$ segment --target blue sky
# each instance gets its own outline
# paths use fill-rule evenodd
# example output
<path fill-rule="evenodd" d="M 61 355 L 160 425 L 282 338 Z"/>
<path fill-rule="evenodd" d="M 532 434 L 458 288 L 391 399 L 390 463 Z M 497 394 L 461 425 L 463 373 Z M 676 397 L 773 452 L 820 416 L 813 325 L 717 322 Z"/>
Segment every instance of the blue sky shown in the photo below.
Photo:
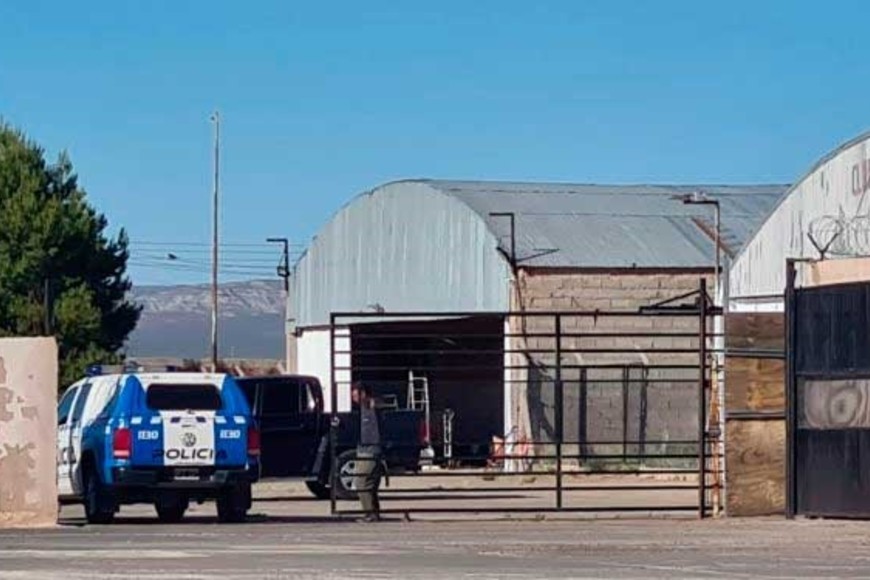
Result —
<path fill-rule="evenodd" d="M 266 236 L 285 236 L 302 245 L 352 195 L 388 180 L 410 177 L 540 180 L 612 183 L 734 183 L 795 181 L 819 156 L 869 127 L 866 98 L 870 91 L 866 2 L 752 1 L 707 2 L 655 0 L 367 2 L 209 1 L 185 0 L 54 2 L 33 1 L 0 3 L 0 115 L 44 145 L 52 157 L 62 148 L 68 150 L 93 203 L 108 216 L 113 227 L 126 226 L 133 241 L 132 277 L 138 284 L 205 281 L 210 221 L 212 110 L 218 107 L 223 117 L 223 232 L 231 267 L 224 279 L 269 275 L 278 250 L 259 245 Z M 174 264 L 161 258 L 168 250 L 182 258 Z"/>

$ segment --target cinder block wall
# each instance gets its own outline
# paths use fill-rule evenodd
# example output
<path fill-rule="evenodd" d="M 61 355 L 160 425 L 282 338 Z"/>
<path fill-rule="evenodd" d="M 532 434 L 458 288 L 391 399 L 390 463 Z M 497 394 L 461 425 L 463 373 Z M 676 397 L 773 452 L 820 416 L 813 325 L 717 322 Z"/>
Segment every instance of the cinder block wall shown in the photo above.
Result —
<path fill-rule="evenodd" d="M 520 283 L 525 296 L 526 307 L 531 310 L 630 310 L 697 289 L 700 278 L 706 277 L 708 284 L 712 285 L 712 276 L 702 271 L 667 270 L 585 270 L 541 269 L 524 269 L 520 271 Z"/>
<path fill-rule="evenodd" d="M 712 285 L 712 273 L 703 271 L 625 270 L 606 271 L 547 269 L 520 270 L 513 307 L 530 311 L 629 311 L 696 290 L 703 276 Z M 585 439 L 580 369 L 563 370 L 564 394 L 564 435 L 566 441 L 622 442 L 625 416 L 628 440 L 639 439 L 640 386 L 632 382 L 624 405 L 621 369 L 587 369 L 585 396 Z M 650 379 L 685 379 L 692 382 L 648 383 L 647 388 L 646 441 L 689 441 L 697 438 L 698 404 L 697 371 L 659 371 L 647 370 Z M 697 348 L 698 340 L 690 338 L 601 338 L 563 338 L 562 349 L 577 348 L 620 349 L 632 350 L 634 354 L 563 354 L 563 365 L 619 364 L 645 366 L 665 363 L 697 364 L 697 355 L 660 354 L 644 352 L 650 349 L 673 348 Z M 514 424 L 520 425 L 537 441 L 551 441 L 555 431 L 555 399 L 552 371 L 554 356 L 538 353 L 531 356 L 540 367 L 528 373 L 528 382 L 513 386 Z M 597 318 L 566 315 L 562 321 L 562 332 L 616 333 L 625 332 L 698 332 L 698 318 L 653 317 Z M 526 318 L 525 333 L 553 332 L 553 318 Z M 553 347 L 553 339 L 531 338 L 526 341 L 531 350 L 546 350 Z M 603 454 L 622 453 L 622 445 L 596 445 L 589 452 Z M 637 378 L 642 370 L 631 370 L 632 378 Z M 521 325 L 518 319 L 512 320 L 512 327 Z M 520 340 L 513 340 L 514 348 L 519 346 Z"/>

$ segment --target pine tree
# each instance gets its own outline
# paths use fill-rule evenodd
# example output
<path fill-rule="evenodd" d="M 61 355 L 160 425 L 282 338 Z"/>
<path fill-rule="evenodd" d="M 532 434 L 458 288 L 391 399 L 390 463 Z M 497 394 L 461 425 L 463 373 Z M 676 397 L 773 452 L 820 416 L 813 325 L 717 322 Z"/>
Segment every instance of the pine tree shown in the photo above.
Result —
<path fill-rule="evenodd" d="M 106 234 L 107 219 L 89 204 L 67 155 L 62 153 L 55 164 L 46 163 L 44 150 L 18 130 L 0 122 L 0 336 L 55 335 L 58 341 L 60 360 L 60 385 L 66 385 L 81 377 L 87 365 L 98 362 L 120 362 L 124 342 L 137 323 L 141 309 L 126 299 L 132 284 L 126 274 L 128 239 L 123 228 L 114 239 Z"/>

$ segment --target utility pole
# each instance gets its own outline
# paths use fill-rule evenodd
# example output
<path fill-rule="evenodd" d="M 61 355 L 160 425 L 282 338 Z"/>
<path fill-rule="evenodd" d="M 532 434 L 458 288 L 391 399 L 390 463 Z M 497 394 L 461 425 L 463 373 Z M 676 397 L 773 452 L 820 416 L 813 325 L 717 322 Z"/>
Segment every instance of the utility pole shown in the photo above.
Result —
<path fill-rule="evenodd" d="M 212 282 L 211 286 L 212 302 L 211 323 L 211 360 L 214 373 L 218 370 L 218 285 L 219 233 L 219 164 L 220 142 L 220 116 L 217 110 L 211 115 L 211 120 L 214 124 L 214 175 L 212 241 Z"/>
<path fill-rule="evenodd" d="M 283 244 L 282 265 L 278 266 L 276 274 L 284 280 L 284 287 L 285 293 L 289 293 L 289 242 L 288 238 L 267 238 L 266 242 L 273 243 L 279 243 Z"/>
<path fill-rule="evenodd" d="M 285 305 L 285 323 L 284 327 L 285 343 L 285 372 L 289 373 L 294 372 L 295 346 L 295 340 L 290 337 L 290 312 L 291 314 L 289 287 L 289 242 L 288 238 L 267 238 L 267 243 L 278 243 L 283 245 L 283 250 L 281 263 L 276 270 L 278 276 L 283 278 Z"/>

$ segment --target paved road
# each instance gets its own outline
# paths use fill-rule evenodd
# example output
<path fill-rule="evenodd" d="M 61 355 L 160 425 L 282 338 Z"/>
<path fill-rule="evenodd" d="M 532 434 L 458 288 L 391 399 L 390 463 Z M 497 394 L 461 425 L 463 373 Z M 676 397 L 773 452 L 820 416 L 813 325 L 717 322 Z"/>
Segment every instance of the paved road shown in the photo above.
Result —
<path fill-rule="evenodd" d="M 108 527 L 82 526 L 76 512 L 66 511 L 67 525 L 45 530 L 0 532 L 0 578 L 39 580 L 43 578 L 242 578 L 475 578 L 854 578 L 870 576 L 870 523 L 757 519 L 707 521 L 685 520 L 483 520 L 470 518 L 453 521 L 390 521 L 377 525 L 335 520 L 322 516 L 270 516 L 242 525 L 219 525 L 213 519 L 211 506 L 199 506 L 185 523 L 170 526 L 157 523 L 146 508 L 125 511 L 117 524 Z M 271 506 L 258 502 L 257 510 Z"/>

